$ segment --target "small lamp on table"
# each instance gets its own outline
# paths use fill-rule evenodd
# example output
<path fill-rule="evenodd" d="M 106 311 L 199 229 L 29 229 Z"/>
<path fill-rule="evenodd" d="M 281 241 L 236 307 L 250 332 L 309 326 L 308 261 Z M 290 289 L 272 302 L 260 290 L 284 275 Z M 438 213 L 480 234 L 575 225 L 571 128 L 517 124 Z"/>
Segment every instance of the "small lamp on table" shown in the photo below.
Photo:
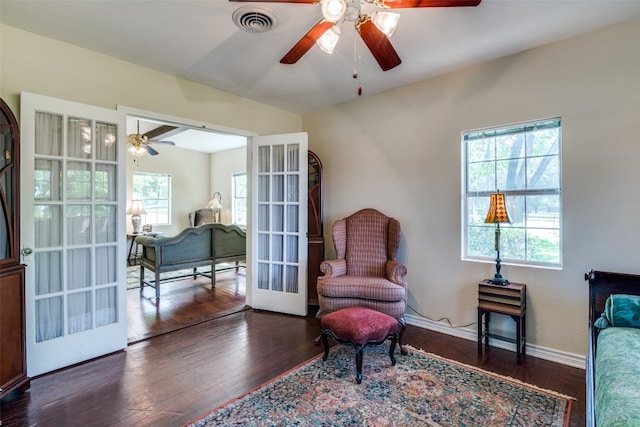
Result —
<path fill-rule="evenodd" d="M 141 215 L 147 214 L 144 207 L 143 201 L 139 199 L 135 199 L 131 201 L 131 205 L 126 213 L 132 215 L 131 219 L 133 228 L 133 233 L 136 234 L 140 233 Z"/>
<path fill-rule="evenodd" d="M 506 204 L 505 195 L 498 190 L 496 193 L 490 195 L 490 204 L 488 212 L 484 222 L 487 223 L 496 223 L 495 236 L 495 240 L 494 244 L 496 253 L 496 273 L 493 278 L 488 280 L 490 283 L 504 286 L 509 283 L 500 273 L 501 268 L 500 249 L 500 223 L 511 223 L 510 219 L 508 215 Z"/>

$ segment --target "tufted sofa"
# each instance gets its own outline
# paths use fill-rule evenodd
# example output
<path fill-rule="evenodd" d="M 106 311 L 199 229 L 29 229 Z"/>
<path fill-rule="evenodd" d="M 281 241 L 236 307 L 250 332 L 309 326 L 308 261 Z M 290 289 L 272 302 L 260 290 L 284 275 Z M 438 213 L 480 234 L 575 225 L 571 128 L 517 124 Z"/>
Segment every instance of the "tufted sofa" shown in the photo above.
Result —
<path fill-rule="evenodd" d="M 140 290 L 146 285 L 155 287 L 156 298 L 160 297 L 161 274 L 167 272 L 193 268 L 193 277 L 199 274 L 209 277 L 208 275 L 197 271 L 197 267 L 211 266 L 211 274 L 212 286 L 215 286 L 215 265 L 224 262 L 235 262 L 237 267 L 239 262 L 246 260 L 246 232 L 236 225 L 226 225 L 218 223 L 208 223 L 195 227 L 188 227 L 177 235 L 169 237 L 138 236 L 135 242 L 143 247 L 142 257 L 140 264 Z M 155 280 L 151 282 L 145 281 L 145 268 L 155 272 Z"/>

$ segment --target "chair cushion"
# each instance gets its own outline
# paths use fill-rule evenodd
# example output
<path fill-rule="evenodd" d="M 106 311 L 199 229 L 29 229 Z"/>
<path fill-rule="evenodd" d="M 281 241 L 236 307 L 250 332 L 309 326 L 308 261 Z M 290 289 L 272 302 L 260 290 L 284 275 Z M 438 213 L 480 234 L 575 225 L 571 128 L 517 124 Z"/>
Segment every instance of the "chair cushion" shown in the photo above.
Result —
<path fill-rule="evenodd" d="M 317 291 L 319 295 L 334 298 L 361 298 L 380 301 L 400 301 L 405 299 L 405 291 L 404 286 L 396 284 L 382 277 L 342 276 L 337 277 L 322 277 L 318 278 Z"/>
<path fill-rule="evenodd" d="M 383 341 L 391 334 L 397 332 L 399 325 L 398 321 L 392 317 L 374 310 L 362 307 L 349 307 L 325 315 L 321 320 L 321 325 L 323 329 L 328 329 L 338 338 L 344 340 L 351 341 L 360 345 L 364 345 L 373 341 Z"/>

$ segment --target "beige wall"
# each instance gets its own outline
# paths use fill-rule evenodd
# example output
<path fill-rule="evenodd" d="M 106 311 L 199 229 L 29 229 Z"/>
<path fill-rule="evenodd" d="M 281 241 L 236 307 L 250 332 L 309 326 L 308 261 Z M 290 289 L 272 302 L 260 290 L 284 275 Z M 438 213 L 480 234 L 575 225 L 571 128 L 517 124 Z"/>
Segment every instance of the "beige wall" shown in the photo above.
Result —
<path fill-rule="evenodd" d="M 301 116 L 218 90 L 87 50 L 0 24 L 0 95 L 9 105 L 19 119 L 19 93 L 23 91 L 114 109 L 120 105 L 153 112 L 252 132 L 262 135 L 301 131 Z"/>
<path fill-rule="evenodd" d="M 640 24 L 638 20 L 474 67 L 303 117 L 303 130 L 309 133 L 309 148 L 318 154 L 324 166 L 325 236 L 333 221 L 363 207 L 373 207 L 399 219 L 403 228 L 402 259 L 408 264 L 409 305 L 433 320 L 448 317 L 455 326 L 476 322 L 477 281 L 494 275 L 495 264 L 461 261 L 461 131 L 561 115 L 563 128 L 562 152 L 564 231 L 564 269 L 554 270 L 506 265 L 502 271 L 509 280 L 528 284 L 528 341 L 540 347 L 577 355 L 587 354 L 588 287 L 583 277 L 587 268 L 640 273 L 638 243 L 640 236 L 639 218 L 640 146 L 638 131 L 640 116 L 640 60 L 637 43 L 640 38 Z"/>

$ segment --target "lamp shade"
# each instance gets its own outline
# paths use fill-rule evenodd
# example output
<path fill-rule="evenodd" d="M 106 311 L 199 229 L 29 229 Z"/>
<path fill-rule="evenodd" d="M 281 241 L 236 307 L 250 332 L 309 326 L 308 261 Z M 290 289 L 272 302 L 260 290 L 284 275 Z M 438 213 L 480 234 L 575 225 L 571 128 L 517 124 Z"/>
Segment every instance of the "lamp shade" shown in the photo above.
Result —
<path fill-rule="evenodd" d="M 508 215 L 506 204 L 505 195 L 498 192 L 490 195 L 490 204 L 488 212 L 484 222 L 487 223 L 511 223 L 510 219 Z"/>
<path fill-rule="evenodd" d="M 207 205 L 208 208 L 211 208 L 217 210 L 222 209 L 221 198 L 221 193 L 219 192 L 215 192 L 212 196 Z"/>
<path fill-rule="evenodd" d="M 143 203 L 143 201 L 139 199 L 135 199 L 131 201 L 131 204 L 129 208 L 126 213 L 128 214 L 137 215 L 145 215 L 146 213 Z"/>

